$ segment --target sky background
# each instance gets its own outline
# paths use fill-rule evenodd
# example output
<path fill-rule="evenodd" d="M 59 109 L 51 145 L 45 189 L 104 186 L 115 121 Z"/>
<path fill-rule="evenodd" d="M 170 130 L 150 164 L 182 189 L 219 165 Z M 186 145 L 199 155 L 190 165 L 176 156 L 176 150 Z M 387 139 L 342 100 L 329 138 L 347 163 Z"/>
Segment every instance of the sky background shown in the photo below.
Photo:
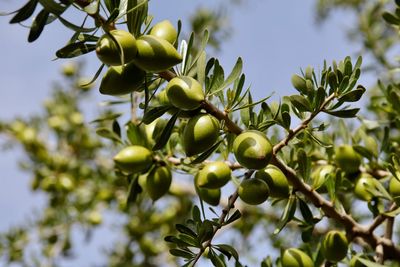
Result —
<path fill-rule="evenodd" d="M 340 60 L 349 55 L 354 57 L 357 47 L 347 42 L 344 29 L 353 21 L 347 13 L 337 13 L 322 26 L 315 23 L 314 0 L 293 1 L 252 0 L 244 2 L 239 8 L 231 8 L 230 19 L 233 31 L 231 39 L 224 43 L 220 52 L 211 56 L 217 56 L 227 72 L 231 69 L 239 55 L 243 58 L 247 84 L 251 84 L 254 99 L 258 99 L 275 92 L 277 97 L 296 93 L 290 82 L 291 75 L 310 65 L 320 70 L 324 61 Z M 27 43 L 28 29 L 20 26 L 7 24 L 11 17 L 0 17 L 0 120 L 8 120 L 18 116 L 29 116 L 42 110 L 41 104 L 49 94 L 52 82 L 61 79 L 59 73 L 62 65 L 66 60 L 51 61 L 55 56 L 55 51 L 64 45 L 73 33 L 69 30 L 61 27 L 59 23 L 54 23 L 46 27 L 41 37 L 34 43 Z M 39 209 L 43 200 L 40 195 L 29 193 L 29 174 L 20 172 L 16 162 L 23 157 L 22 152 L 18 150 L 0 152 L 0 231 L 7 230 L 10 226 L 20 223 L 31 214 L 34 209 Z M 185 24 L 196 6 L 215 6 L 227 2 L 211 0 L 201 1 L 170 0 L 168 1 L 150 1 L 150 12 L 158 20 L 169 19 L 175 24 L 180 17 Z M 85 72 L 89 77 L 94 75 L 99 65 L 96 55 L 92 53 L 83 57 L 87 65 Z M 25 1 L 7 0 L 0 0 L 0 11 L 13 11 L 23 5 Z M 89 113 L 95 115 L 100 108 L 97 103 L 111 98 L 98 94 L 88 106 Z M 86 255 L 96 255 L 95 248 L 84 247 Z M 86 259 L 80 259 L 79 266 L 86 266 L 93 257 L 86 257 Z M 95 118 L 89 116 L 88 121 Z"/>

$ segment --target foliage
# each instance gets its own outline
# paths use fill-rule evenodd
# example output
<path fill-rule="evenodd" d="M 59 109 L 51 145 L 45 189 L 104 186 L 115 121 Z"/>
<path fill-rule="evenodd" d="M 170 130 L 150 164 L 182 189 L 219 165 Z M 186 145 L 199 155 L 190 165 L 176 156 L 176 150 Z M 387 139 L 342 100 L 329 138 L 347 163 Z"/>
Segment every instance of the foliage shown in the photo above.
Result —
<path fill-rule="evenodd" d="M 399 7 L 379 1 L 318 1 L 321 17 L 326 16 L 326 10 L 343 5 L 360 11 L 357 32 L 363 39 L 364 48 L 375 57 L 366 70 L 380 70 L 376 89 L 367 90 L 372 95 L 367 110 L 361 110 L 360 101 L 367 89 L 358 83 L 361 74 L 362 56 L 324 64 L 319 72 L 309 67 L 292 76 L 293 94 L 282 98 L 278 103 L 269 101 L 269 96 L 254 101 L 242 71 L 243 61 L 240 57 L 228 73 L 217 59 L 207 55 L 206 50 L 209 39 L 217 47 L 220 39 L 201 26 L 211 22 L 211 29 L 221 29 L 216 16 L 207 14 L 192 21 L 195 32 L 183 40 L 180 21 L 165 39 L 151 35 L 152 17 L 148 12 L 148 1 L 95 1 L 77 0 L 73 1 L 31 0 L 12 15 L 10 23 L 20 23 L 28 19 L 40 7 L 29 32 L 28 41 L 35 41 L 49 23 L 57 20 L 75 32 L 67 44 L 55 52 L 58 58 L 70 58 L 89 53 L 98 54 L 100 68 L 92 80 L 97 79 L 108 62 L 103 60 L 98 39 L 107 40 L 106 52 L 121 69 L 112 73 L 113 82 L 102 93 L 122 96 L 108 105 L 95 121 L 87 123 L 80 107 L 91 90 L 90 84 L 79 86 L 80 67 L 68 66 L 63 70 L 67 86 L 57 86 L 50 101 L 45 102 L 45 115 L 2 123 L 0 129 L 12 142 L 22 144 L 27 156 L 23 167 L 33 175 L 32 190 L 43 192 L 49 197 L 46 209 L 33 220 L 14 228 L 0 236 L 0 254 L 5 263 L 19 263 L 23 266 L 59 266 L 61 260 L 74 256 L 73 234 L 81 227 L 88 237 L 112 211 L 122 218 L 118 226 L 123 237 L 107 248 L 108 266 L 195 266 L 201 259 L 214 266 L 247 265 L 246 252 L 257 249 L 259 232 L 276 253 L 266 253 L 252 265 L 269 266 L 285 266 L 285 262 L 297 262 L 296 255 L 308 264 L 331 266 L 337 263 L 327 261 L 321 244 L 327 233 L 340 230 L 342 242 L 328 240 L 324 246 L 349 243 L 349 248 L 340 248 L 340 255 L 329 254 L 329 258 L 346 264 L 357 260 L 366 266 L 398 266 L 400 259 L 399 241 L 393 235 L 395 219 L 400 212 L 397 196 L 388 192 L 389 179 L 400 179 L 399 116 L 400 97 L 396 80 L 396 62 L 391 61 L 389 50 L 398 43 L 395 31 L 400 23 Z M 269 163 L 279 169 L 278 178 L 271 174 L 269 179 L 287 179 L 290 189 L 282 194 L 271 194 L 272 183 L 257 177 Z M 146 72 L 137 79 L 126 81 L 129 75 L 122 74 L 131 63 Z M 139 51 L 129 57 L 125 39 L 112 35 L 117 27 L 124 30 L 130 45 Z M 69 21 L 62 16 L 67 9 L 75 9 L 83 15 L 83 22 Z M 217 237 L 222 229 L 235 234 L 232 239 Z M 232 172 L 212 169 L 221 160 Z M 115 112 L 115 106 L 129 108 L 123 113 Z M 213 193 L 206 190 L 217 190 L 213 194 L 222 200 L 206 198 Z M 249 164 L 244 159 L 257 159 L 257 165 Z M 190 144 L 199 150 L 187 152 Z M 208 122 L 199 124 L 200 118 L 207 118 Z M 227 174 L 231 175 L 229 185 L 225 182 Z M 192 142 L 186 141 L 189 130 Z M 113 83 L 126 88 L 113 88 Z M 93 25 L 86 25 L 90 17 Z"/>

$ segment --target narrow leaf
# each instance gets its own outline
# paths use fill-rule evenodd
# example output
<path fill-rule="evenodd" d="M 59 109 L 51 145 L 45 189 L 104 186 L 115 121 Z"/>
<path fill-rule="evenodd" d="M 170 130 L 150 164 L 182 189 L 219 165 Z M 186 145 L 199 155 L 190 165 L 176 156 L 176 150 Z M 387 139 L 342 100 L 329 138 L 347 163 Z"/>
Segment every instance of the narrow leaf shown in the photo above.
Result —
<path fill-rule="evenodd" d="M 342 118 L 350 118 L 355 117 L 359 110 L 359 108 L 355 108 L 353 109 L 345 109 L 334 111 L 323 110 L 325 111 L 323 112 L 330 114 L 330 115 Z"/>
<path fill-rule="evenodd" d="M 28 37 L 28 42 L 33 42 L 38 39 L 38 38 L 42 32 L 45 26 L 50 13 L 44 9 L 42 9 L 35 18 L 31 26 L 31 28 Z"/>
<path fill-rule="evenodd" d="M 158 150 L 164 147 L 168 141 L 171 135 L 174 128 L 174 126 L 179 114 L 179 111 L 175 113 L 168 122 L 160 136 L 160 138 L 158 139 L 156 144 L 154 145 L 153 150 L 154 151 Z"/>
<path fill-rule="evenodd" d="M 60 49 L 56 52 L 56 56 L 59 58 L 71 58 L 79 56 L 93 51 L 97 48 L 95 44 L 87 44 L 84 42 L 78 42 L 76 43 L 71 43 Z"/>
<path fill-rule="evenodd" d="M 23 7 L 18 10 L 16 14 L 10 21 L 11 24 L 15 23 L 19 23 L 29 18 L 34 12 L 38 3 L 38 0 L 30 0 L 32 1 L 28 1 Z"/>

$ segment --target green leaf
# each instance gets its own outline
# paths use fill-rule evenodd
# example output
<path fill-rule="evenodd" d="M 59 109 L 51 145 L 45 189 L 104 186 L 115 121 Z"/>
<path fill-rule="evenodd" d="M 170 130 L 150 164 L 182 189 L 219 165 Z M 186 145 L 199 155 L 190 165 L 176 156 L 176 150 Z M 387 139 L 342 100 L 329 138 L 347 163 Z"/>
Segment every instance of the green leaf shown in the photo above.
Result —
<path fill-rule="evenodd" d="M 305 181 L 307 181 L 310 176 L 311 166 L 310 156 L 309 158 L 303 148 L 299 148 L 301 149 L 298 149 L 297 154 L 298 166 L 300 174 Z"/>
<path fill-rule="evenodd" d="M 386 265 L 382 265 L 375 262 L 370 261 L 362 258 L 358 257 L 358 259 L 361 263 L 367 267 L 386 267 L 384 266 L 388 267 Z"/>
<path fill-rule="evenodd" d="M 214 245 L 215 248 L 228 257 L 229 260 L 231 255 L 232 256 L 233 256 L 236 261 L 240 260 L 239 259 L 239 255 L 235 248 L 229 245 L 225 244 L 217 244 L 219 245 Z"/>
<path fill-rule="evenodd" d="M 178 234 L 178 238 L 189 245 L 186 247 L 201 247 L 201 245 L 197 239 L 197 236 L 195 236 L 184 234 Z"/>
<path fill-rule="evenodd" d="M 116 9 L 118 9 L 120 5 L 120 0 L 104 0 L 104 2 L 108 11 L 111 13 Z"/>
<path fill-rule="evenodd" d="M 222 83 L 216 91 L 219 91 L 224 89 L 236 80 L 238 79 L 240 74 L 241 74 L 243 65 L 242 59 L 239 57 L 236 62 L 231 72 L 224 82 Z"/>
<path fill-rule="evenodd" d="M 38 38 L 42 32 L 45 26 L 50 13 L 44 9 L 42 9 L 35 18 L 31 26 L 31 28 L 28 37 L 28 42 L 33 42 L 38 39 Z"/>
<path fill-rule="evenodd" d="M 214 230 L 214 228 L 213 224 L 210 220 L 206 220 L 202 222 L 202 223 L 199 227 L 198 234 L 198 238 L 200 241 L 202 243 L 209 240 L 212 238 Z"/>
<path fill-rule="evenodd" d="M 207 159 L 207 158 L 213 154 L 213 153 L 219 146 L 223 141 L 223 139 L 222 139 L 217 142 L 211 147 L 206 151 L 201 154 L 192 161 L 191 164 L 197 164 L 202 162 Z"/>
<path fill-rule="evenodd" d="M 120 137 L 112 131 L 110 129 L 103 127 L 96 129 L 96 134 L 107 139 L 117 142 L 122 144 L 123 143 Z"/>
<path fill-rule="evenodd" d="M 197 235 L 193 230 L 186 226 L 182 224 L 176 224 L 175 227 L 176 228 L 178 232 L 186 234 L 193 237 L 197 237 Z"/>
<path fill-rule="evenodd" d="M 301 211 L 302 216 L 307 224 L 312 225 L 314 224 L 314 218 L 310 208 L 309 207 L 305 201 L 300 198 L 298 198 L 300 211 Z"/>
<path fill-rule="evenodd" d="M 131 179 L 128 190 L 128 194 L 127 203 L 133 203 L 136 201 L 137 197 L 143 190 L 139 184 L 139 177 L 140 176 L 136 175 L 132 177 L 131 178 Z"/>
<path fill-rule="evenodd" d="M 352 109 L 345 109 L 333 111 L 328 110 L 324 110 L 324 112 L 336 117 L 345 118 L 350 118 L 355 117 L 359 110 L 359 108 L 356 108 Z"/>
<path fill-rule="evenodd" d="M 71 58 L 79 56 L 93 51 L 97 48 L 95 44 L 87 44 L 84 42 L 78 42 L 76 43 L 71 43 L 60 49 L 56 52 L 56 56 L 59 58 Z"/>
<path fill-rule="evenodd" d="M 146 124 L 150 124 L 151 123 L 155 120 L 163 115 L 169 110 L 173 107 L 171 106 L 157 106 L 155 107 L 149 107 L 146 111 L 142 119 L 142 122 Z"/>
<path fill-rule="evenodd" d="M 145 135 L 139 126 L 131 122 L 129 122 L 126 127 L 127 137 L 131 144 L 132 145 L 148 146 L 147 145 L 146 139 Z"/>
<path fill-rule="evenodd" d="M 293 95 L 289 97 L 289 99 L 291 103 L 295 108 L 301 112 L 311 112 L 312 110 L 311 106 L 309 102 L 304 96 L 298 95 Z"/>
<path fill-rule="evenodd" d="M 148 5 L 147 0 L 131 0 L 129 1 L 128 1 L 126 13 L 127 17 L 127 24 L 129 32 L 133 34 L 135 36 L 140 36 L 140 33 L 141 27 L 147 16 L 148 10 Z M 121 15 L 117 18 L 118 20 L 121 16 Z"/>
<path fill-rule="evenodd" d="M 180 112 L 181 111 L 179 111 L 175 113 L 168 122 L 160 136 L 160 137 L 157 141 L 152 150 L 155 151 L 160 149 L 164 147 L 168 141 L 171 135 L 174 128 L 174 126 Z"/>
<path fill-rule="evenodd" d="M 195 255 L 194 253 L 186 249 L 170 249 L 169 252 L 174 256 L 180 257 L 188 259 L 192 259 Z"/>
<path fill-rule="evenodd" d="M 294 74 L 291 78 L 291 82 L 294 88 L 300 92 L 302 94 L 307 95 L 308 91 L 306 81 L 304 78 L 296 74 Z"/>
<path fill-rule="evenodd" d="M 106 121 L 111 121 L 121 116 L 122 115 L 124 114 L 122 113 L 110 113 L 112 114 L 107 114 L 92 121 L 89 123 L 94 123 Z"/>
<path fill-rule="evenodd" d="M 203 52 L 201 53 L 198 61 L 197 62 L 197 80 L 202 86 L 205 82 L 205 77 L 206 59 L 206 53 L 205 51 L 201 51 Z"/>
<path fill-rule="evenodd" d="M 213 250 L 210 250 L 209 255 L 209 257 L 211 261 L 215 267 L 226 267 L 226 263 L 220 258 L 217 256 Z"/>
<path fill-rule="evenodd" d="M 286 226 L 287 223 L 293 219 L 296 209 L 296 202 L 297 198 L 295 195 L 291 195 L 288 201 L 284 211 L 277 226 L 277 227 L 274 232 L 275 235 L 280 233 L 279 232 Z"/>
<path fill-rule="evenodd" d="M 195 222 L 201 222 L 201 215 L 200 210 L 197 205 L 195 205 L 192 210 L 192 217 Z"/>
<path fill-rule="evenodd" d="M 224 225 L 227 225 L 232 223 L 240 218 L 241 218 L 241 212 L 239 210 L 235 210 L 235 211 L 224 223 Z"/>
<path fill-rule="evenodd" d="M 62 5 L 55 2 L 51 0 L 39 0 L 40 3 L 46 11 L 53 14 L 57 16 L 61 15 L 68 7 L 69 6 Z"/>
<path fill-rule="evenodd" d="M 383 12 L 382 16 L 385 21 L 390 24 L 397 26 L 400 24 L 400 19 L 396 16 L 395 15 L 388 12 Z"/>
<path fill-rule="evenodd" d="M 359 100 L 365 92 L 366 90 L 363 86 L 359 85 L 356 89 L 344 94 L 339 97 L 338 101 L 345 102 L 355 102 Z"/>
<path fill-rule="evenodd" d="M 34 12 L 38 3 L 38 0 L 30 0 L 22 7 L 21 7 L 10 21 L 11 24 L 15 23 L 19 23 L 29 18 Z"/>
<path fill-rule="evenodd" d="M 92 32 L 98 28 L 95 27 L 90 28 L 86 28 L 79 26 L 78 26 L 68 21 L 62 17 L 60 16 L 56 16 L 59 21 L 65 26 L 70 29 L 78 33 L 84 32 L 89 33 L 87 32 Z M 92 40 L 90 41 L 98 41 L 96 40 L 100 38 L 92 35 L 90 35 Z"/>

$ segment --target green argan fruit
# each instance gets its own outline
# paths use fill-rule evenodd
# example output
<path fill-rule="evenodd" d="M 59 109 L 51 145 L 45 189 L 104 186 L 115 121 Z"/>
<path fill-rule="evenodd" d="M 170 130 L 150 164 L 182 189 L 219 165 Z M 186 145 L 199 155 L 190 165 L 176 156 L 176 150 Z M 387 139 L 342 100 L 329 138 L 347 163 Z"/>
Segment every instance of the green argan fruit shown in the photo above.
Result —
<path fill-rule="evenodd" d="M 158 37 L 167 41 L 173 45 L 176 41 L 177 37 L 177 32 L 175 28 L 169 20 L 164 20 L 154 25 L 150 32 L 150 36 L 151 35 Z"/>
<path fill-rule="evenodd" d="M 136 57 L 138 49 L 137 46 L 137 42 L 134 36 L 130 33 L 126 31 L 122 30 L 113 30 L 108 33 L 104 34 L 98 41 L 96 47 L 96 53 L 99 59 L 104 63 L 112 66 L 116 66 L 128 63 L 132 61 Z M 121 59 L 122 55 L 123 51 L 123 63 Z M 122 48 L 122 51 L 119 50 L 119 47 Z M 118 44 L 115 42 L 117 40 Z"/>
<path fill-rule="evenodd" d="M 122 95 L 130 93 L 134 91 L 138 91 L 140 86 L 142 85 L 146 74 L 145 72 L 132 63 L 130 63 L 124 66 L 120 66 L 110 67 L 102 79 L 99 90 L 101 94 L 110 95 Z"/>
<path fill-rule="evenodd" d="M 356 181 L 355 183 L 354 192 L 355 196 L 361 200 L 369 202 L 370 201 L 374 198 L 374 195 L 372 191 L 373 191 L 377 189 L 382 186 L 380 184 L 379 186 L 379 181 L 377 180 L 372 176 L 366 173 L 362 173 Z"/>
<path fill-rule="evenodd" d="M 100 213 L 97 211 L 93 211 L 89 213 L 88 218 L 88 222 L 92 225 L 98 225 L 102 223 L 102 217 L 101 213 Z"/>
<path fill-rule="evenodd" d="M 202 200 L 209 204 L 213 206 L 215 206 L 219 205 L 220 200 L 221 196 L 221 190 L 220 188 L 216 189 L 198 188 L 197 183 L 198 175 L 196 175 L 195 180 L 195 188 L 197 193 Z"/>
<path fill-rule="evenodd" d="M 340 168 L 345 172 L 349 174 L 357 173 L 359 171 L 359 167 L 362 159 L 360 155 L 355 151 L 351 145 L 348 145 L 344 144 L 346 145 L 341 145 L 335 148 L 335 161 Z"/>
<path fill-rule="evenodd" d="M 254 130 L 249 130 L 242 133 L 236 137 L 233 143 L 233 151 L 237 161 L 243 166 L 249 169 L 262 169 L 266 167 L 271 159 L 273 151 L 273 148 L 270 142 L 267 138 L 262 132 Z"/>
<path fill-rule="evenodd" d="M 323 185 L 330 175 L 334 173 L 335 171 L 335 167 L 332 165 L 322 165 L 324 166 L 319 166 L 312 172 L 311 177 L 311 178 L 313 182 L 313 189 L 317 190 L 318 189 Z"/>
<path fill-rule="evenodd" d="M 215 143 L 218 138 L 219 134 L 220 124 L 216 118 L 211 115 L 207 114 L 200 114 L 190 119 L 184 129 L 182 137 L 182 141 L 185 152 L 188 157 L 204 152 L 208 149 Z"/>
<path fill-rule="evenodd" d="M 221 188 L 230 181 L 231 177 L 231 170 L 229 166 L 224 162 L 220 161 L 210 163 L 206 164 L 203 169 L 199 171 L 198 176 L 197 183 L 198 187 L 202 188 L 213 189 Z"/>
<path fill-rule="evenodd" d="M 169 102 L 174 106 L 182 110 L 194 110 L 200 107 L 201 101 L 205 100 L 204 99 L 204 93 L 201 84 L 196 80 L 191 77 L 187 76 L 181 76 L 171 79 L 166 87 L 166 91 Z"/>
<path fill-rule="evenodd" d="M 167 41 L 158 37 L 150 35 L 143 35 L 137 39 L 137 46 L 138 52 L 136 57 L 134 60 L 135 64 L 142 69 L 149 72 L 161 72 L 169 69 L 182 61 L 182 57 L 177 51 L 174 46 Z"/>
<path fill-rule="evenodd" d="M 70 62 L 71 63 L 67 63 L 62 66 L 62 74 L 68 77 L 74 76 L 77 72 L 77 66 L 74 64 Z"/>
<path fill-rule="evenodd" d="M 331 262 L 336 262 L 340 261 L 345 258 L 347 253 L 348 247 L 348 242 L 345 234 L 342 232 L 334 230 L 330 230 L 325 236 L 322 243 L 322 252 L 325 258 L 326 259 Z"/>
<path fill-rule="evenodd" d="M 146 189 L 152 200 L 155 201 L 157 200 L 167 193 L 170 187 L 172 179 L 172 174 L 169 167 L 165 166 L 160 166 L 153 168 L 148 175 L 146 181 Z"/>
<path fill-rule="evenodd" d="M 296 248 L 290 248 L 285 250 L 283 254 L 281 259 L 281 263 L 282 267 L 314 267 L 314 264 L 311 258 L 304 252 Z"/>
<path fill-rule="evenodd" d="M 123 149 L 114 157 L 114 161 L 117 167 L 123 171 L 129 173 L 140 173 L 149 169 L 153 162 L 152 152 L 145 147 L 133 145 L 135 146 L 129 146 Z"/>
<path fill-rule="evenodd" d="M 255 177 L 259 179 L 264 180 L 267 184 L 269 188 L 270 192 L 270 196 L 276 198 L 287 198 L 289 194 L 289 185 L 286 177 L 280 169 L 275 166 L 271 164 L 270 164 L 264 169 L 260 170 L 255 173 Z"/>
<path fill-rule="evenodd" d="M 389 185 L 389 192 L 390 194 L 394 199 L 396 203 L 400 204 L 400 181 L 399 181 L 394 177 L 393 176 L 390 180 Z M 399 174 L 398 176 L 400 176 Z"/>
<path fill-rule="evenodd" d="M 252 205 L 258 205 L 266 201 L 268 198 L 270 191 L 266 182 L 260 179 L 256 178 L 252 178 L 252 179 L 243 180 L 240 185 L 238 189 L 238 193 L 241 200 L 246 203 Z"/>
<path fill-rule="evenodd" d="M 158 118 L 150 124 L 149 124 L 145 126 L 145 130 L 147 138 L 150 142 L 152 144 L 156 143 L 160 137 L 167 123 L 167 120 L 160 118 Z"/>
<path fill-rule="evenodd" d="M 168 111 L 168 113 L 173 114 L 175 114 L 179 109 L 173 106 L 172 105 L 168 99 L 166 90 L 165 89 L 161 91 L 160 92 L 157 97 L 158 100 L 160 105 L 165 106 L 169 106 L 170 108 Z M 191 118 L 196 115 L 200 112 L 201 108 L 199 106 L 199 108 L 192 110 L 186 110 L 188 111 L 181 110 L 178 116 L 178 117 L 183 118 Z"/>

